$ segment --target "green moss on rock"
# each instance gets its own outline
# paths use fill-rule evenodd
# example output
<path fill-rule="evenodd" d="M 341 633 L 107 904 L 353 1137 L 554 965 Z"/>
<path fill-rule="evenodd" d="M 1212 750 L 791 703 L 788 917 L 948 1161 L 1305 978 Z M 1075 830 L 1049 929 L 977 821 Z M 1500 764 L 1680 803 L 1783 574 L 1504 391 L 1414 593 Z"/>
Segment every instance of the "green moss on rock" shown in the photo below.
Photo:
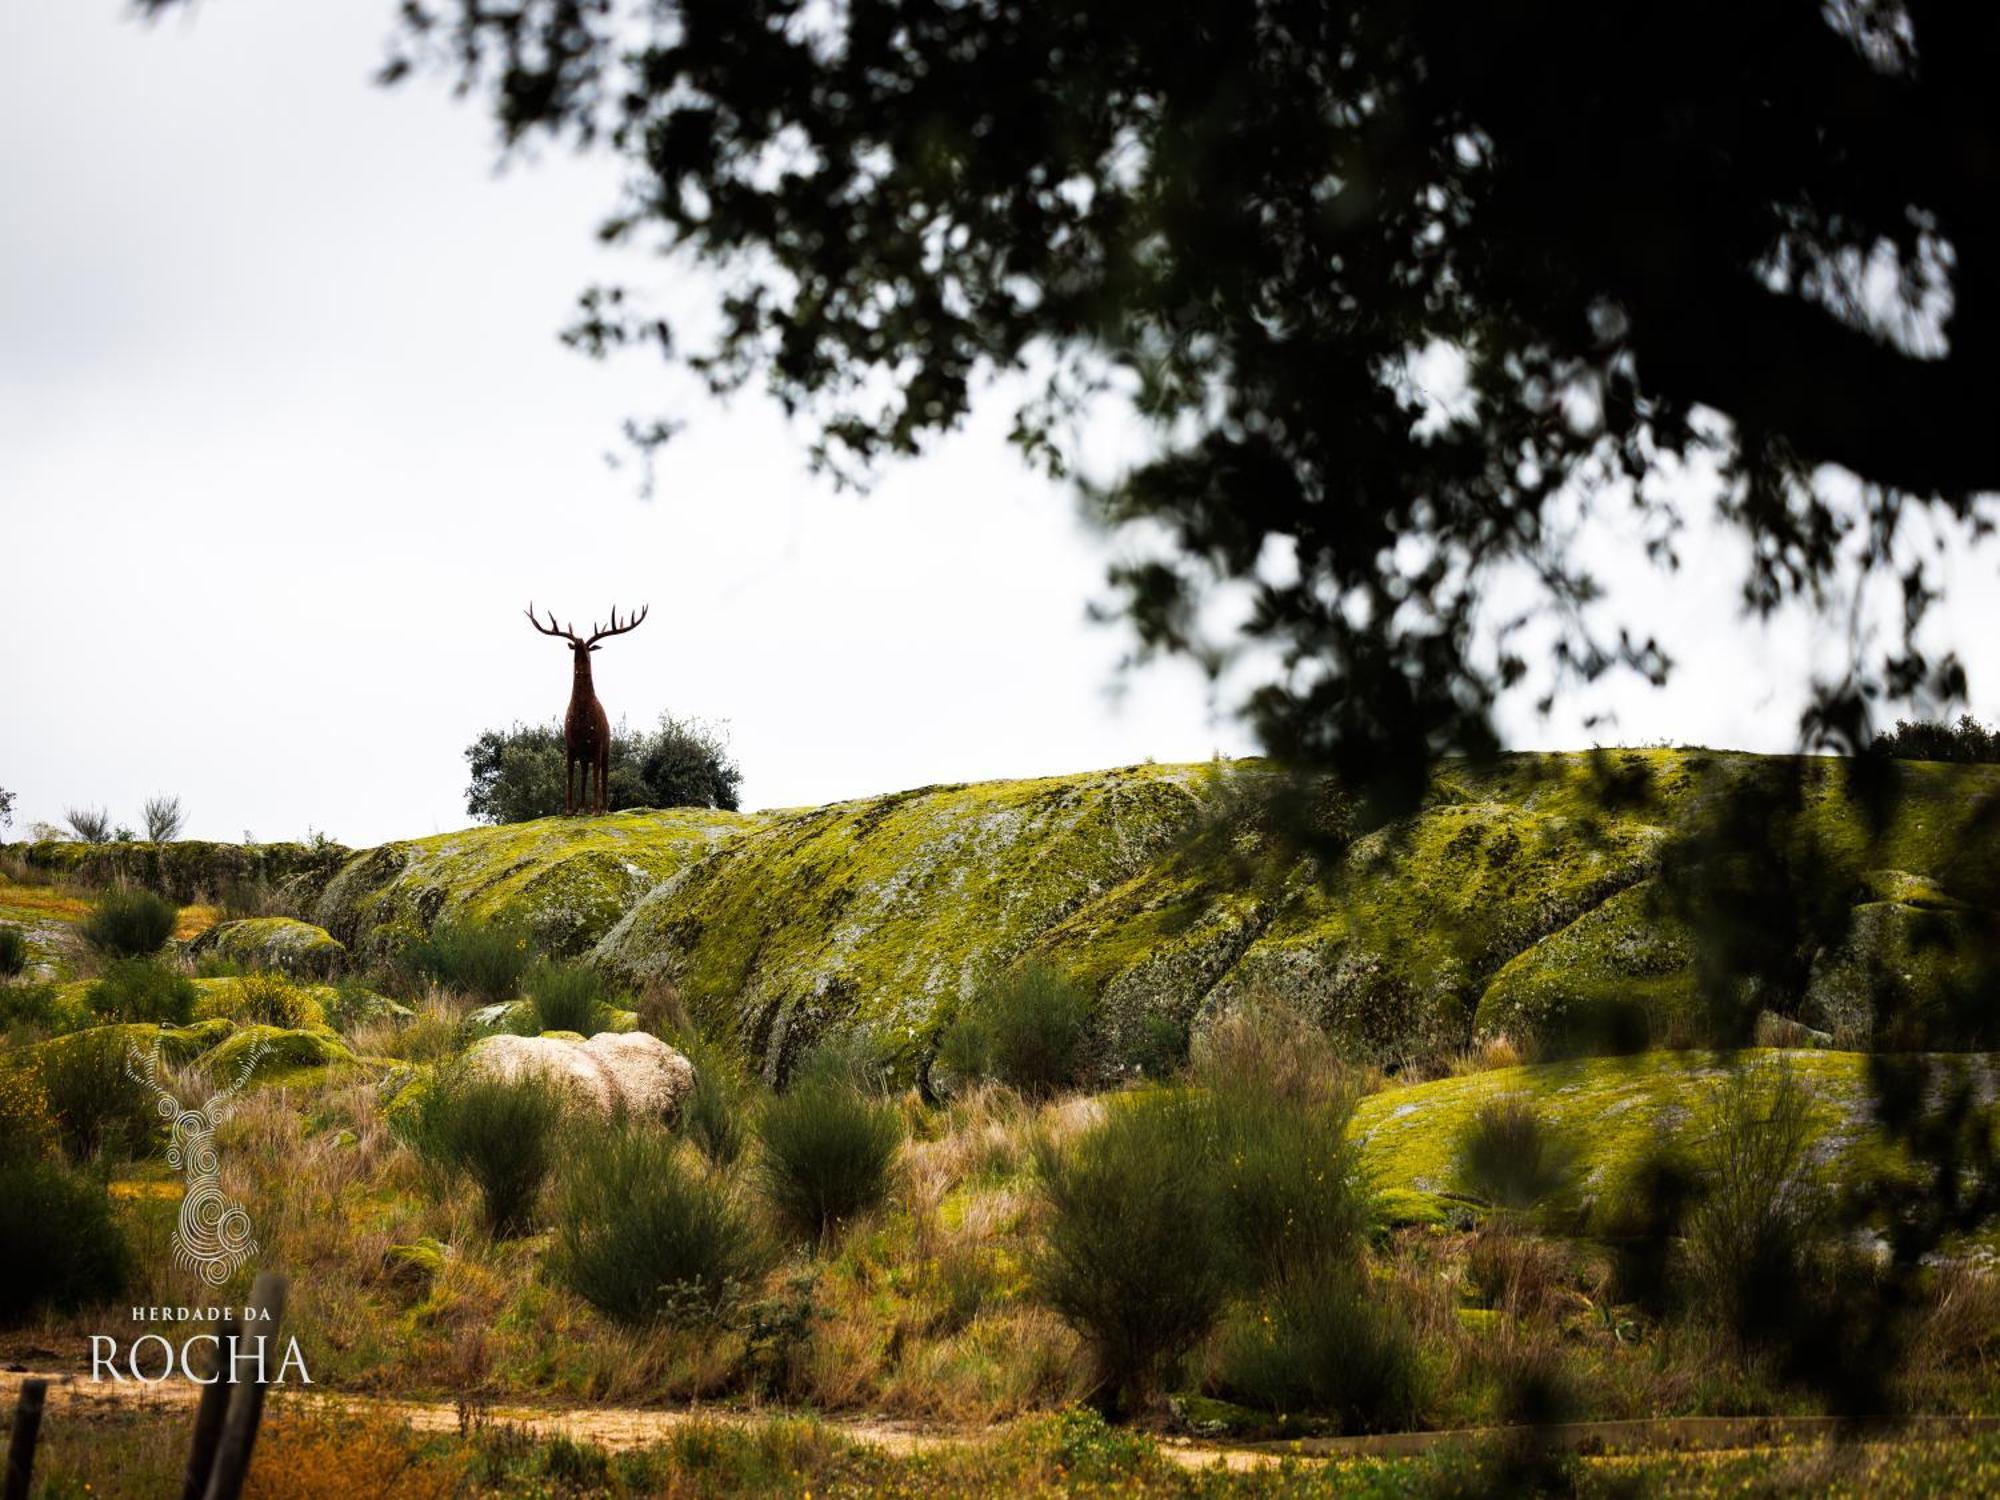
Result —
<path fill-rule="evenodd" d="M 627 811 L 599 818 L 548 818 L 520 824 L 478 828 L 383 846 L 352 857 L 331 880 L 314 909 L 315 920 L 335 936 L 375 958 L 440 921 L 521 921 L 544 951 L 566 957 L 587 949 L 651 890 L 733 838 L 763 825 L 759 816 L 704 809 Z"/>
<path fill-rule="evenodd" d="M 274 969 L 296 976 L 331 978 L 345 966 L 347 950 L 322 927 L 288 917 L 261 917 L 220 922 L 192 940 L 186 951 L 191 958 L 213 957 L 254 969 Z"/>

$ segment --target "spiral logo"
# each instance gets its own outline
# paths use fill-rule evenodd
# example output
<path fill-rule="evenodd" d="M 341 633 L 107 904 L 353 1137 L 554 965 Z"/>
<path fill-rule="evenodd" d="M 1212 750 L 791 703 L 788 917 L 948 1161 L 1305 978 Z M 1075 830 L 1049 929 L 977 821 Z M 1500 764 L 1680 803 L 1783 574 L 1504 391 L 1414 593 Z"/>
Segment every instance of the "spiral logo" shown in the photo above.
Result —
<path fill-rule="evenodd" d="M 211 1287 L 222 1287 L 258 1250 L 249 1213 L 223 1192 L 215 1132 L 267 1049 L 261 1041 L 247 1052 L 235 1080 L 196 1109 L 187 1109 L 159 1083 L 162 1065 L 157 1039 L 148 1054 L 134 1046 L 127 1052 L 126 1073 L 155 1095 L 158 1112 L 171 1123 L 167 1162 L 184 1175 L 187 1185 L 171 1244 L 176 1262 Z"/>

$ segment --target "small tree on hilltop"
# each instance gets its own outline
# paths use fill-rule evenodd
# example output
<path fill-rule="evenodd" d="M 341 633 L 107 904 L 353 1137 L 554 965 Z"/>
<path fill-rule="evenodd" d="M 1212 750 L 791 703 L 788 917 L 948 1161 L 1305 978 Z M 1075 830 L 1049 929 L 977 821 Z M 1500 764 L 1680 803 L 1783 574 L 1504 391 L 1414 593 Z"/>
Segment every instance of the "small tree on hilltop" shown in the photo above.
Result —
<path fill-rule="evenodd" d="M 607 802 L 610 812 L 642 807 L 701 806 L 735 810 L 739 805 L 740 770 L 728 754 L 726 738 L 716 729 L 697 720 L 682 720 L 666 714 L 655 732 L 634 731 L 621 723 L 613 732 Z M 517 722 L 508 728 L 486 730 L 464 751 L 472 774 L 467 790 L 467 813 L 485 823 L 504 824 L 559 814 L 563 809 L 564 743 L 559 724 L 524 725 Z"/>

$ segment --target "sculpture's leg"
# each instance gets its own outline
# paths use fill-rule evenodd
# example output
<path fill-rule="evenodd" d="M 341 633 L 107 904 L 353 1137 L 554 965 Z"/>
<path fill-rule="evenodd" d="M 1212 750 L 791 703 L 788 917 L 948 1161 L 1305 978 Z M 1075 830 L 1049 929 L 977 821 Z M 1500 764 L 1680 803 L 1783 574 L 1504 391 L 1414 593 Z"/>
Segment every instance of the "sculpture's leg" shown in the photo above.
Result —
<path fill-rule="evenodd" d="M 575 757 L 566 753 L 565 760 L 565 787 L 564 816 L 572 815 L 574 808 L 573 791 L 575 767 Z"/>
<path fill-rule="evenodd" d="M 597 794 L 595 807 L 598 814 L 602 815 L 607 811 L 608 795 L 607 794 L 609 751 L 606 747 L 599 750 L 597 765 Z"/>

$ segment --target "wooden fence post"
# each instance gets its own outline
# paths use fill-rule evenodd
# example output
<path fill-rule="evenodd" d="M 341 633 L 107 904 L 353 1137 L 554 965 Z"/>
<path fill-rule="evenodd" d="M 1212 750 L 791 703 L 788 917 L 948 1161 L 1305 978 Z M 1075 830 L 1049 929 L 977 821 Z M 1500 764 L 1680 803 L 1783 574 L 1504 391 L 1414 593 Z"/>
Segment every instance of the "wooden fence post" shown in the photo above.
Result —
<path fill-rule="evenodd" d="M 191 1447 L 182 1490 L 182 1500 L 204 1500 L 214 1463 L 224 1415 L 228 1405 L 233 1369 L 228 1361 L 231 1341 L 240 1335 L 242 1324 L 233 1311 L 219 1326 L 215 1379 L 203 1389 L 198 1405 Z"/>
<path fill-rule="evenodd" d="M 259 1378 L 232 1386 L 204 1500 L 239 1500 L 261 1419 L 267 1379 Z M 286 1279 L 272 1272 L 260 1272 L 254 1280 L 245 1324 L 251 1335 L 266 1340 L 261 1347 L 266 1360 L 272 1357 L 285 1301 Z"/>
<path fill-rule="evenodd" d="M 48 1382 L 41 1379 L 24 1380 L 18 1394 L 8 1449 L 3 1500 L 26 1500 L 28 1493 Z"/>

